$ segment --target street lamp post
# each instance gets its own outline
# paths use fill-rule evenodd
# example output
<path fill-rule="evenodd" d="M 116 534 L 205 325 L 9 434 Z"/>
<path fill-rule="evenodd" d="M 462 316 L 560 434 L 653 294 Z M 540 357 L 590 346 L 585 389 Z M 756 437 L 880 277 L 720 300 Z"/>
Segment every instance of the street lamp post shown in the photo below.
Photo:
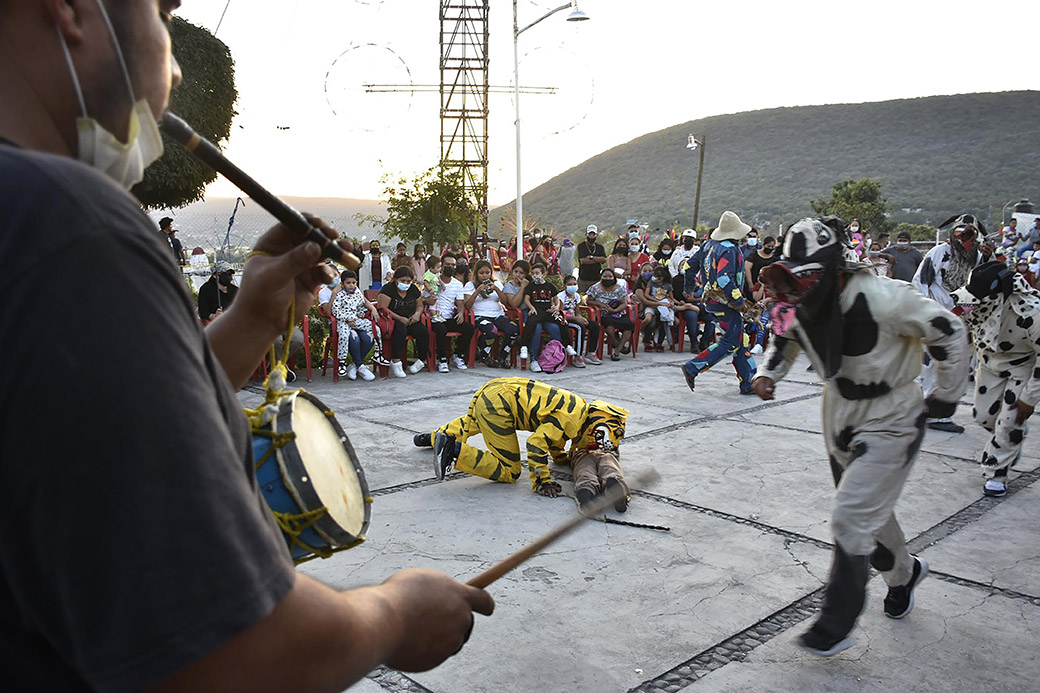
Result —
<path fill-rule="evenodd" d="M 519 66 L 518 41 L 520 34 L 526 31 L 552 15 L 569 8 L 572 10 L 566 21 L 584 21 L 590 18 L 578 8 L 576 0 L 564 4 L 551 10 L 536 20 L 521 28 L 518 23 L 517 0 L 513 0 L 514 67 L 514 93 L 515 115 L 516 153 L 516 205 L 517 259 L 523 259 L 523 223 L 521 169 L 521 136 L 519 76 L 518 72 Z"/>
<path fill-rule="evenodd" d="M 688 139 L 687 148 L 692 150 L 699 149 L 699 158 L 695 197 L 695 201 L 693 217 L 693 228 L 696 232 L 699 214 L 699 203 L 701 188 L 703 170 L 706 136 L 702 135 L 700 139 L 697 139 L 694 134 L 689 134 Z"/>

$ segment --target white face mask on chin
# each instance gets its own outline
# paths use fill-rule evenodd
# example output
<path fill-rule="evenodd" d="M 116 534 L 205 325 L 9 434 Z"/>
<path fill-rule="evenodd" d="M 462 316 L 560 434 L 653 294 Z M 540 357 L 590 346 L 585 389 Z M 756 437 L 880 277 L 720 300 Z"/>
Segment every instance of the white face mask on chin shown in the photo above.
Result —
<path fill-rule="evenodd" d="M 82 115 L 77 118 L 78 160 L 106 174 L 127 191 L 143 179 L 145 169 L 163 154 L 163 145 L 157 122 L 146 99 L 136 101 L 121 49 L 102 1 L 96 0 L 109 32 L 133 106 L 129 118 L 127 142 L 123 143 L 96 120 L 88 116 L 79 80 L 63 35 L 58 32 L 79 102 Z"/>

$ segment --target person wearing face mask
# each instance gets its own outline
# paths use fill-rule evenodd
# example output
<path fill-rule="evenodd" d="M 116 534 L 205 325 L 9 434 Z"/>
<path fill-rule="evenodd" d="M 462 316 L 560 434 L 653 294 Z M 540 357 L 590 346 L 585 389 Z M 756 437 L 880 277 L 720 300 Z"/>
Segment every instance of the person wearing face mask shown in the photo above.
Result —
<path fill-rule="evenodd" d="M 606 268 L 613 270 L 621 270 L 625 276 L 629 275 L 631 270 L 629 252 L 629 243 L 625 238 L 621 238 L 616 241 L 611 254 L 608 258 Z"/>
<path fill-rule="evenodd" d="M 747 259 L 751 255 L 758 250 L 759 246 L 758 230 L 751 226 L 750 230 L 744 240 L 739 247 L 742 259 Z"/>
<path fill-rule="evenodd" d="M 340 276 L 340 280 L 332 291 L 326 307 L 327 312 L 336 318 L 338 333 L 337 355 L 338 359 L 338 375 L 353 381 L 360 375 L 365 382 L 375 380 L 375 375 L 364 362 L 368 354 L 377 343 L 374 326 L 374 319 L 377 314 L 377 307 L 365 297 L 363 292 L 358 287 L 357 274 L 350 270 L 344 270 Z"/>
<path fill-rule="evenodd" d="M 390 269 L 390 263 L 387 258 L 382 255 L 380 241 L 374 240 L 369 243 L 369 250 L 362 258 L 362 263 L 358 270 L 359 280 L 359 286 L 364 290 L 380 290 L 386 282 L 390 282 L 394 271 Z"/>
<path fill-rule="evenodd" d="M 659 244 L 658 248 L 653 255 L 652 259 L 655 266 L 660 265 L 667 267 L 674 252 L 675 248 L 675 242 L 670 238 L 665 237 Z"/>
<path fill-rule="evenodd" d="M 776 251 L 777 244 L 776 239 L 771 236 L 766 236 L 762 239 L 762 245 L 745 259 L 745 278 L 749 289 L 748 293 L 755 302 L 761 304 L 765 298 L 765 289 L 759 281 L 760 273 L 764 268 L 779 260 L 779 255 Z M 769 320 L 768 311 L 763 310 L 760 318 L 751 327 L 755 343 L 750 351 L 753 356 L 763 353 L 768 334 Z"/>
<path fill-rule="evenodd" d="M 582 298 L 578 292 L 577 279 L 571 275 L 564 275 L 564 290 L 557 295 L 567 327 L 575 330 L 577 334 L 576 347 L 578 354 L 573 359 L 573 366 L 584 369 L 586 362 L 592 365 L 601 365 L 601 361 L 596 355 L 594 350 L 599 340 L 600 324 L 588 319 L 580 310 Z"/>
<path fill-rule="evenodd" d="M 5 690 L 57 691 L 344 690 L 381 663 L 401 669 L 431 669 L 460 649 L 473 625 L 473 612 L 492 613 L 492 597 L 433 571 L 401 571 L 377 586 L 339 592 L 295 570 L 283 536 L 257 486 L 250 428 L 234 391 L 244 385 L 287 324 L 292 305 L 299 317 L 334 273 L 320 261 L 320 247 L 279 223 L 257 239 L 233 303 L 203 330 L 192 296 L 165 243 L 128 190 L 162 151 L 155 118 L 163 113 L 181 70 L 173 59 L 167 25 L 178 0 L 5 0 L 0 5 L 0 265 L 6 307 L 0 317 L 5 343 L 0 368 L 9 401 L 38 402 L 41 392 L 60 391 L 68 415 L 56 429 L 53 413 L 37 406 L 9 407 L 0 423 L 5 446 L 0 465 L 6 489 L 18 499 L 17 520 L 0 522 L 0 662 Z M 27 378 L 16 370 L 38 357 L 40 340 L 59 344 L 69 334 L 77 334 L 76 347 L 49 352 L 49 367 Z M 31 307 L 42 301 L 62 304 L 62 319 Z M 99 527 L 118 528 L 119 541 L 97 541 Z M 74 291 L 56 292 L 55 266 Z M 335 240 L 337 232 L 313 216 L 311 222 Z M 41 550 L 60 534 L 61 550 Z M 114 377 L 113 354 L 124 377 Z"/>
<path fill-rule="evenodd" d="M 833 558 L 818 617 L 795 642 L 816 655 L 830 657 L 852 645 L 851 633 L 866 602 L 866 589 L 871 567 L 879 571 L 888 589 L 882 606 L 886 616 L 895 620 L 909 616 L 914 606 L 914 591 L 929 572 L 927 562 L 910 554 L 894 510 L 924 436 L 925 416 L 948 414 L 955 409 L 967 381 L 968 342 L 965 328 L 953 314 L 923 297 L 908 285 L 877 276 L 844 258 L 844 224 L 837 216 L 802 220 L 792 226 L 785 239 L 783 260 L 766 267 L 760 275 L 774 301 L 773 339 L 752 383 L 753 391 L 764 401 L 774 400 L 777 384 L 788 374 L 797 356 L 804 351 L 823 381 L 822 438 L 836 489 L 830 525 L 834 537 Z M 935 389 L 924 394 L 915 380 L 924 348 L 939 358 Z"/>
<path fill-rule="evenodd" d="M 598 229 L 595 224 L 590 224 L 586 230 L 585 240 L 578 246 L 576 254 L 578 266 L 579 293 L 584 293 L 599 280 L 601 270 L 607 261 L 607 254 L 604 246 L 598 243 Z"/>
<path fill-rule="evenodd" d="M 682 278 L 686 269 L 688 260 L 699 250 L 696 231 L 688 228 L 681 233 L 678 245 L 669 257 L 668 267 L 673 280 L 673 288 L 676 296 L 681 296 L 683 289 Z M 675 278 L 680 278 L 679 282 L 675 282 Z"/>
<path fill-rule="evenodd" d="M 946 240 L 934 247 L 925 255 L 912 280 L 912 284 L 919 292 L 935 301 L 948 310 L 952 310 L 955 304 L 952 293 L 965 286 L 972 269 L 990 258 L 995 248 L 983 240 L 987 232 L 981 222 L 972 214 L 962 214 L 951 217 L 938 226 L 939 232 Z M 936 361 L 926 352 L 921 374 L 922 384 L 926 397 L 936 386 Z M 953 433 L 962 433 L 965 428 L 948 417 L 929 418 L 928 425 L 930 429 Z"/>
<path fill-rule="evenodd" d="M 612 361 L 620 361 L 620 353 L 629 354 L 631 336 L 635 328 L 634 323 L 627 315 L 628 289 L 627 283 L 611 270 L 605 268 L 602 272 L 600 281 L 589 289 L 586 296 L 586 305 L 600 309 L 600 323 L 605 333 L 608 351 Z"/>
<path fill-rule="evenodd" d="M 909 232 L 903 231 L 897 235 L 897 241 L 884 249 L 880 256 L 888 260 L 890 266 L 891 278 L 908 282 L 912 281 L 923 258 L 923 254 L 911 244 L 911 236 Z"/>
<path fill-rule="evenodd" d="M 465 293 L 465 283 L 455 276 L 459 260 L 453 253 L 445 253 L 441 259 L 440 291 L 435 298 L 435 306 L 431 322 L 434 335 L 438 360 L 438 372 L 449 373 L 449 352 L 451 352 L 451 364 L 459 370 L 467 370 L 466 357 L 469 351 L 469 344 L 474 331 L 474 325 L 466 320 Z M 451 338 L 447 332 L 456 332 L 454 353 L 451 349 Z"/>
<path fill-rule="evenodd" d="M 213 275 L 200 288 L 198 294 L 198 315 L 205 322 L 209 322 L 221 316 L 226 308 L 230 307 L 238 291 L 238 287 L 233 283 L 234 273 L 229 263 L 225 261 L 219 261 L 214 264 Z"/>
<path fill-rule="evenodd" d="M 650 257 L 643 249 L 643 244 L 639 234 L 639 228 L 633 225 L 629 227 L 628 234 L 629 268 L 627 275 L 630 286 L 637 280 L 640 273 L 640 269 L 643 264 L 650 261 Z"/>

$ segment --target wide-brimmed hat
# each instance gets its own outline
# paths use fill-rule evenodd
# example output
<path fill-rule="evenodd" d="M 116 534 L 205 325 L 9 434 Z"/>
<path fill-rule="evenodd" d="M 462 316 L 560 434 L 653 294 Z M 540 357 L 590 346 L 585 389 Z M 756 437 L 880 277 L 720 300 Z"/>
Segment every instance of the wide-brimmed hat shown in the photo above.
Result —
<path fill-rule="evenodd" d="M 744 239 L 751 230 L 750 226 L 742 222 L 736 213 L 726 210 L 721 217 L 718 226 L 711 234 L 711 239 L 717 241 L 732 240 L 739 241 Z"/>

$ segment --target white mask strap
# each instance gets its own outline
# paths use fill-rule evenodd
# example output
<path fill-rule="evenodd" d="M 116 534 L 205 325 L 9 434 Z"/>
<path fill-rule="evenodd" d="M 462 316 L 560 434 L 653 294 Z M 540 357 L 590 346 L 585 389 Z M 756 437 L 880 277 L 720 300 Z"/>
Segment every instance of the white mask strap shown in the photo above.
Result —
<path fill-rule="evenodd" d="M 115 49 L 115 53 L 119 61 L 132 104 L 136 103 L 134 92 L 121 48 L 108 14 L 103 4 L 102 0 L 96 0 L 98 7 L 106 25 Z"/>
<path fill-rule="evenodd" d="M 66 42 L 60 28 L 56 25 L 55 27 L 67 62 L 74 87 L 81 109 L 82 117 L 86 118 L 88 116 L 83 95 L 76 71 Z"/>

